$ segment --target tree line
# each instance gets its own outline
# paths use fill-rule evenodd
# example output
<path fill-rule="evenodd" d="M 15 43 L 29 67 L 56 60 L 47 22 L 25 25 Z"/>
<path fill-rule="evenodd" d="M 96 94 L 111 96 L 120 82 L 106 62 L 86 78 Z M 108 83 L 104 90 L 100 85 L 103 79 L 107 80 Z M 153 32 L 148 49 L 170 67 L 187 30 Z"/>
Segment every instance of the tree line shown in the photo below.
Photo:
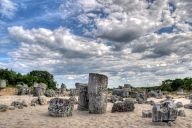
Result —
<path fill-rule="evenodd" d="M 28 85 L 30 87 L 32 87 L 33 86 L 35 82 L 40 83 L 45 83 L 48 87 L 50 89 L 56 89 L 56 81 L 55 83 L 54 78 L 52 74 L 51 74 L 47 71 L 43 71 L 35 70 L 28 73 L 24 75 L 23 75 L 20 73 L 18 73 L 12 70 L 6 69 L 0 69 L 0 79 L 8 80 L 7 81 L 8 86 L 11 86 L 16 87 L 17 84 L 24 83 Z"/>

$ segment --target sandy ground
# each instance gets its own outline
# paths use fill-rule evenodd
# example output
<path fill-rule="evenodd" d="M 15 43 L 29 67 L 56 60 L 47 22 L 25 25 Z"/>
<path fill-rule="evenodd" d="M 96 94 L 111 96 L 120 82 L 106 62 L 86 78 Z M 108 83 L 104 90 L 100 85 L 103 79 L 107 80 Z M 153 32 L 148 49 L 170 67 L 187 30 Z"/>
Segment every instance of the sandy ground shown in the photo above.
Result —
<path fill-rule="evenodd" d="M 0 128 L 167 128 L 171 128 L 167 125 L 159 126 L 153 124 L 150 118 L 142 118 L 141 116 L 142 110 L 152 109 L 152 106 L 145 104 L 135 104 L 135 108 L 134 112 L 115 113 L 111 113 L 112 104 L 108 103 L 107 109 L 107 113 L 105 114 L 97 115 L 99 114 L 90 114 L 86 111 L 77 111 L 77 107 L 76 105 L 72 117 L 62 118 L 56 117 L 52 117 L 48 116 L 48 105 L 32 107 L 32 106 L 23 109 L 9 110 L 6 112 L 0 112 Z M 187 117 L 178 117 L 176 121 L 176 125 L 175 125 L 171 127 L 177 128 L 192 128 L 192 110 L 186 109 L 185 110 Z M 28 103 L 35 97 L 29 96 L 0 96 L 0 103 L 10 105 L 11 102 L 15 100 L 21 99 L 25 99 Z M 182 98 L 176 100 L 178 101 L 182 101 L 184 104 L 189 103 L 189 100 Z"/>

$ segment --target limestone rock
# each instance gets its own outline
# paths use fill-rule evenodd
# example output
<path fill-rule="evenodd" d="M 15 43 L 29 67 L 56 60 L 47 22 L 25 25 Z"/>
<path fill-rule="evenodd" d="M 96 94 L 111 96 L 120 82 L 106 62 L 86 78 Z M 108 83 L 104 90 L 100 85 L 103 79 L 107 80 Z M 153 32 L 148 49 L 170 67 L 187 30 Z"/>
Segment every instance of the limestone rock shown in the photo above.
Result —
<path fill-rule="evenodd" d="M 31 104 L 31 106 L 42 105 L 48 104 L 47 103 L 47 101 L 45 97 L 42 96 L 37 98 L 32 99 Z"/>
<path fill-rule="evenodd" d="M 183 110 L 179 110 L 178 112 L 178 116 L 185 117 L 186 117 L 185 111 Z"/>
<path fill-rule="evenodd" d="M 0 89 L 6 88 L 6 80 L 0 80 Z"/>
<path fill-rule="evenodd" d="M 184 108 L 188 109 L 192 109 L 192 104 L 186 104 L 185 103 Z"/>
<path fill-rule="evenodd" d="M 171 100 L 167 100 L 165 101 L 160 104 L 155 104 L 152 109 L 152 121 L 155 122 L 164 122 L 175 121 L 177 117 L 177 108 L 173 101 Z"/>
<path fill-rule="evenodd" d="M 150 110 L 143 110 L 142 113 L 142 117 L 145 118 L 151 118 L 152 116 L 152 111 Z"/>
<path fill-rule="evenodd" d="M 181 102 L 177 102 L 176 105 L 177 108 L 179 108 L 183 107 L 183 103 Z"/>
<path fill-rule="evenodd" d="M 101 74 L 91 73 L 89 75 L 88 89 L 89 101 L 89 113 L 97 114 L 101 114 L 106 112 L 107 102 L 107 93 L 108 77 L 106 76 Z"/>
<path fill-rule="evenodd" d="M 44 95 L 45 91 L 46 91 L 47 85 L 43 83 L 36 83 L 34 84 L 33 95 L 36 96 L 40 96 Z"/>
<path fill-rule="evenodd" d="M 147 98 L 145 94 L 143 93 L 138 93 L 136 98 L 136 102 L 137 100 L 138 104 L 142 104 L 146 102 L 147 100 Z"/>
<path fill-rule="evenodd" d="M 134 111 L 135 106 L 134 108 L 134 102 L 130 100 L 126 100 L 124 101 L 119 101 L 114 103 L 112 109 L 112 113 L 117 112 L 127 112 Z"/>
<path fill-rule="evenodd" d="M 24 84 L 19 84 L 18 86 L 17 84 L 18 90 L 17 95 L 25 95 L 29 94 L 30 90 L 29 92 L 29 88 L 28 85 Z"/>
<path fill-rule="evenodd" d="M 112 103 L 115 103 L 117 101 L 123 101 L 123 98 L 119 96 L 115 95 L 111 95 L 113 96 L 110 96 L 108 101 Z"/>
<path fill-rule="evenodd" d="M 8 110 L 8 106 L 6 105 L 0 104 L 0 112 L 4 112 Z"/>
<path fill-rule="evenodd" d="M 23 108 L 28 106 L 25 100 L 21 101 L 13 101 L 11 104 L 11 106 L 15 106 L 14 107 L 19 109 L 23 109 Z"/>
<path fill-rule="evenodd" d="M 88 86 L 80 86 L 79 91 L 78 104 L 78 108 L 76 109 L 80 110 L 84 111 L 82 110 L 88 110 L 89 103 L 88 90 Z"/>
<path fill-rule="evenodd" d="M 72 102 L 70 100 L 58 98 L 53 98 L 55 99 L 51 99 L 49 103 L 48 112 L 50 116 L 57 117 L 65 117 L 72 116 L 72 112 L 74 107 Z"/>
<path fill-rule="evenodd" d="M 68 99 L 72 102 L 70 103 L 77 104 L 78 102 L 75 96 L 72 96 Z"/>
<path fill-rule="evenodd" d="M 54 90 L 53 89 L 49 89 L 45 91 L 45 96 L 50 97 L 55 97 L 56 95 Z"/>

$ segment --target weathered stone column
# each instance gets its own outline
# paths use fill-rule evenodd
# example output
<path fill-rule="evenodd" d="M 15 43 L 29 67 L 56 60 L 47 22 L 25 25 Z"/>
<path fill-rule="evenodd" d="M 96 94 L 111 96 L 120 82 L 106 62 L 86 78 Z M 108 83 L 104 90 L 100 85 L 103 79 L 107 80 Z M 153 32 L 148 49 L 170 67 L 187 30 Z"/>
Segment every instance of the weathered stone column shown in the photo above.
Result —
<path fill-rule="evenodd" d="M 89 106 L 88 108 L 89 104 L 88 95 L 88 86 L 87 85 L 83 85 L 79 87 L 79 91 L 78 104 L 78 110 L 83 110 L 81 111 L 85 110 L 88 110 Z"/>
<path fill-rule="evenodd" d="M 107 102 L 107 92 L 108 78 L 107 76 L 100 74 L 93 73 L 89 73 L 89 80 L 88 87 L 89 103 L 89 113 L 97 114 L 101 114 L 106 112 Z"/>

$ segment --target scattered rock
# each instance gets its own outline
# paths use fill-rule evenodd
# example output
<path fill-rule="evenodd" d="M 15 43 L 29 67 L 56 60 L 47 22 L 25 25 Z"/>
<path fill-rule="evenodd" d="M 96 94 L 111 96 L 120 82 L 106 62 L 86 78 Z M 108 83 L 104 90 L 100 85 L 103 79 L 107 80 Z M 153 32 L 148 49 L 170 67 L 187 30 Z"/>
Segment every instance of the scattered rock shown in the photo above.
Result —
<path fill-rule="evenodd" d="M 142 104 L 146 102 L 147 100 L 147 99 L 144 93 L 138 93 L 136 98 L 136 102 L 137 100 L 138 104 Z"/>
<path fill-rule="evenodd" d="M 179 108 L 183 107 L 183 103 L 181 102 L 177 102 L 176 105 L 177 108 Z"/>
<path fill-rule="evenodd" d="M 152 109 L 152 121 L 155 122 L 164 122 L 175 121 L 177 117 L 177 108 L 173 101 L 171 100 L 167 100 L 165 101 L 160 104 L 155 104 Z"/>
<path fill-rule="evenodd" d="M 186 117 L 185 111 L 183 110 L 179 110 L 178 112 L 178 116 L 185 117 Z"/>
<path fill-rule="evenodd" d="M 78 102 L 75 96 L 72 96 L 68 99 L 72 102 L 70 103 L 77 104 Z"/>
<path fill-rule="evenodd" d="M 19 84 L 18 86 L 17 84 L 18 90 L 17 96 L 18 95 L 25 95 L 29 94 L 29 89 L 28 85 L 24 84 Z"/>
<path fill-rule="evenodd" d="M 6 105 L 0 104 L 0 112 L 4 112 L 8 110 L 8 106 Z"/>
<path fill-rule="evenodd" d="M 50 116 L 57 117 L 65 117 L 72 116 L 72 112 L 74 107 L 73 103 L 69 100 L 65 99 L 57 98 L 53 98 L 55 99 L 51 99 L 49 103 L 48 112 Z"/>
<path fill-rule="evenodd" d="M 36 98 L 32 99 L 31 104 L 31 106 L 42 105 L 48 104 L 47 103 L 47 102 L 46 98 L 41 96 L 41 97 Z"/>
<path fill-rule="evenodd" d="M 11 110 L 15 110 L 15 107 L 13 106 L 9 106 L 8 109 Z"/>
<path fill-rule="evenodd" d="M 23 109 L 23 107 L 27 107 L 28 106 L 25 100 L 21 101 L 13 101 L 11 104 L 11 106 L 15 106 L 14 107 L 19 109 Z"/>
<path fill-rule="evenodd" d="M 123 101 L 123 98 L 119 96 L 115 95 L 113 95 L 109 97 L 108 101 L 112 103 L 115 103 L 117 101 Z"/>
<path fill-rule="evenodd" d="M 151 118 L 152 116 L 152 111 L 150 110 L 143 110 L 142 113 L 142 117 L 145 118 Z"/>
<path fill-rule="evenodd" d="M 156 103 L 152 100 L 144 102 L 147 104 L 154 105 Z"/>
<path fill-rule="evenodd" d="M 53 89 L 49 89 L 45 91 L 45 96 L 50 97 L 55 97 L 56 95 L 54 90 Z"/>
<path fill-rule="evenodd" d="M 186 104 L 185 103 L 184 108 L 188 109 L 192 109 L 192 104 Z"/>
<path fill-rule="evenodd" d="M 131 100 L 126 100 L 124 101 L 119 101 L 114 103 L 112 109 L 112 113 L 115 112 L 127 112 L 134 111 L 135 106 L 134 108 L 134 102 Z"/>

